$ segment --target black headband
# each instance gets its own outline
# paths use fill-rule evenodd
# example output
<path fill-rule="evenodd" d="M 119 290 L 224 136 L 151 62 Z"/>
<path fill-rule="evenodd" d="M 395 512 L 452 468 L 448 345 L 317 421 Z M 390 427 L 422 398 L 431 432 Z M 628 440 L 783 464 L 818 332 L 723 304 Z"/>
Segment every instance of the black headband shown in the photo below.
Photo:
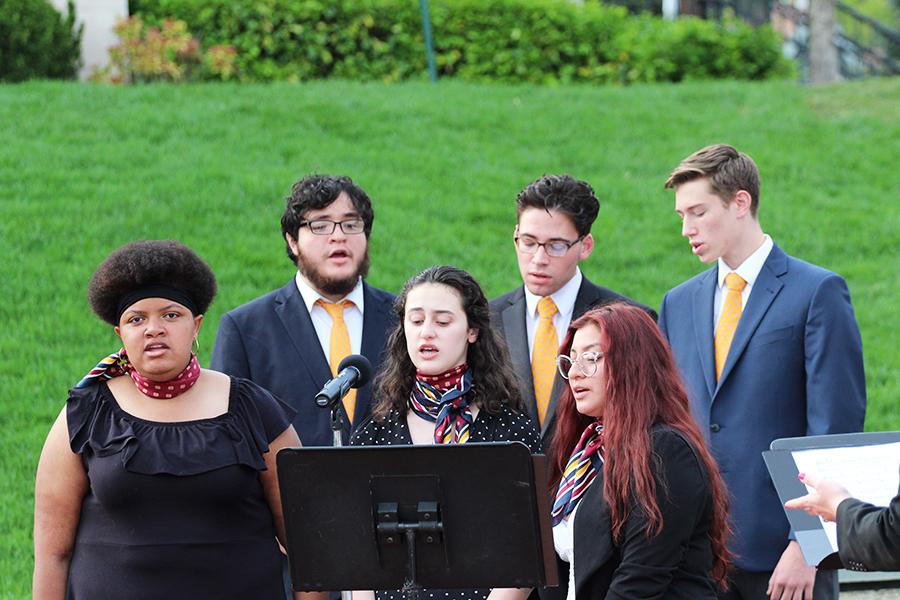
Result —
<path fill-rule="evenodd" d="M 196 316 L 198 312 L 193 298 L 187 290 L 162 284 L 154 284 L 141 287 L 124 294 L 119 301 L 116 314 L 116 322 L 119 322 L 123 313 L 132 305 L 141 300 L 148 298 L 163 298 L 175 301 L 190 310 L 192 314 Z"/>

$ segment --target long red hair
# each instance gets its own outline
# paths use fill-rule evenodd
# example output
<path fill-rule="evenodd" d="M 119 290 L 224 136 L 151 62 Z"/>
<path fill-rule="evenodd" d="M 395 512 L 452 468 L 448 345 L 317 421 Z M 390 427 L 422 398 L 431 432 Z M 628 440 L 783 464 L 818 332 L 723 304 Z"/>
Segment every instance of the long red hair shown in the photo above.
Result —
<path fill-rule="evenodd" d="M 727 491 L 698 426 L 690 413 L 689 401 L 667 343 L 651 317 L 643 309 L 623 303 L 614 303 L 590 310 L 571 324 L 560 350 L 561 354 L 569 355 L 575 331 L 589 324 L 598 325 L 605 339 L 603 368 L 606 376 L 606 395 L 603 407 L 604 446 L 610 450 L 604 458 L 604 496 L 610 510 L 613 540 L 620 540 L 633 496 L 647 516 L 646 534 L 658 535 L 663 529 L 662 516 L 656 500 L 656 484 L 652 475 L 650 429 L 656 423 L 664 424 L 681 433 L 690 442 L 708 474 L 712 495 L 712 516 L 709 533 L 713 554 L 712 576 L 724 588 L 731 559 L 727 544 L 729 536 Z M 557 422 L 551 449 L 550 478 L 552 489 L 556 488 L 572 451 L 585 428 L 595 419 L 577 412 L 571 389 L 566 385 L 556 408 Z"/>

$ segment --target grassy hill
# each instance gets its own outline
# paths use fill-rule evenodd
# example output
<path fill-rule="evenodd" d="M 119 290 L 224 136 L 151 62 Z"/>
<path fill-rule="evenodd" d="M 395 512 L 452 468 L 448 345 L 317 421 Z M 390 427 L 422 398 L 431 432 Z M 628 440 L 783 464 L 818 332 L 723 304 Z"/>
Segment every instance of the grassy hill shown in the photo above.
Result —
<path fill-rule="evenodd" d="M 708 143 L 727 142 L 754 156 L 762 172 L 761 222 L 785 251 L 843 274 L 848 281 L 864 341 L 869 400 L 867 430 L 900 429 L 898 362 L 897 278 L 900 243 L 900 111 L 900 78 L 812 89 L 789 83 L 703 83 L 622 88 L 495 86 L 456 83 L 385 85 L 332 82 L 303 85 L 97 87 L 77 84 L 35 83 L 0 87 L 0 320 L 0 463 L 3 472 L 0 522 L 0 598 L 26 598 L 30 590 L 33 474 L 44 437 L 68 390 L 100 356 L 118 348 L 113 331 L 90 314 L 84 291 L 93 268 L 115 247 L 137 238 L 178 238 L 207 259 L 219 277 L 220 293 L 207 317 L 200 341 L 200 361 L 207 365 L 218 318 L 225 311 L 287 281 L 293 273 L 278 232 L 284 197 L 293 181 L 312 171 L 351 175 L 371 196 L 376 209 L 370 282 L 393 291 L 418 269 L 445 262 L 471 270 L 492 298 L 519 283 L 512 241 L 515 193 L 542 173 L 566 171 L 592 182 L 602 202 L 594 232 L 599 247 L 583 269 L 591 279 L 656 307 L 664 291 L 703 269 L 680 234 L 672 193 L 661 188 L 670 169 L 687 154 Z"/>

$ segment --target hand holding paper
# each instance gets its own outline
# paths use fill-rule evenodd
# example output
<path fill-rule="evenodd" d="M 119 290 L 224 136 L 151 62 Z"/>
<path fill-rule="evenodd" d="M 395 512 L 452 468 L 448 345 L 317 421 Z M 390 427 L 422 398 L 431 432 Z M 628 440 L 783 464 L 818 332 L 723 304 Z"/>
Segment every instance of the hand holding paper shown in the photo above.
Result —
<path fill-rule="evenodd" d="M 821 478 L 813 474 L 807 475 L 800 473 L 798 477 L 804 484 L 815 489 L 812 493 L 796 498 L 785 503 L 786 508 L 803 510 L 812 516 L 819 516 L 828 521 L 834 521 L 838 505 L 844 500 L 851 497 L 850 493 L 841 485 L 835 482 Z"/>

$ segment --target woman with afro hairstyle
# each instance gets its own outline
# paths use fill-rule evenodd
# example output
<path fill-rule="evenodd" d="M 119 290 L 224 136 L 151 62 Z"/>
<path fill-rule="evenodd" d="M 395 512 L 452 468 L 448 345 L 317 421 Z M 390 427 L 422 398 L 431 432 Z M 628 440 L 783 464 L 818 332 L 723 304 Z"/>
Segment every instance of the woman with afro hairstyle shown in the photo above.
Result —
<path fill-rule="evenodd" d="M 113 327 L 123 348 L 102 360 L 69 392 L 68 401 L 50 431 L 41 454 L 36 476 L 34 537 L 35 555 L 33 594 L 35 599 L 90 598 L 242 598 L 283 599 L 282 561 L 277 539 L 283 539 L 283 520 L 274 460 L 280 448 L 300 446 L 291 424 L 292 411 L 256 384 L 201 368 L 192 349 L 206 311 L 216 292 L 215 278 L 207 264 L 190 249 L 175 241 L 138 241 L 123 246 L 106 258 L 94 274 L 87 293 L 94 312 Z"/>

